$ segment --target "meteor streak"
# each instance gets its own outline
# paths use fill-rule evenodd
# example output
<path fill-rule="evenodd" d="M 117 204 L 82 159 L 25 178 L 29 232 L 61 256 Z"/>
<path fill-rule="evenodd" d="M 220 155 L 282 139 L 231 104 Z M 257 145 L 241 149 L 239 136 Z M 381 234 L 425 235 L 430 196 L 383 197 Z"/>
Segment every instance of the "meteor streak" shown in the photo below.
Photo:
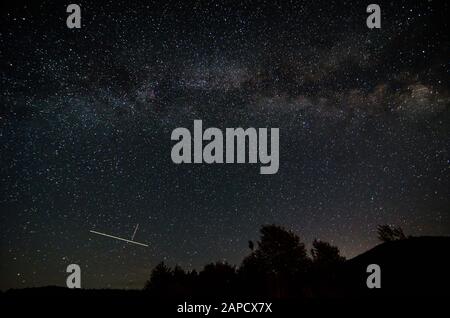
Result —
<path fill-rule="evenodd" d="M 107 234 L 92 230 L 90 230 L 90 232 L 96 234 L 112 238 L 119 240 L 121 240 L 130 243 L 142 246 L 148 247 L 148 245 L 143 243 L 138 242 L 115 236 Z M 134 238 L 135 232 L 136 234 L 137 226 L 136 228 L 132 238 Z"/>

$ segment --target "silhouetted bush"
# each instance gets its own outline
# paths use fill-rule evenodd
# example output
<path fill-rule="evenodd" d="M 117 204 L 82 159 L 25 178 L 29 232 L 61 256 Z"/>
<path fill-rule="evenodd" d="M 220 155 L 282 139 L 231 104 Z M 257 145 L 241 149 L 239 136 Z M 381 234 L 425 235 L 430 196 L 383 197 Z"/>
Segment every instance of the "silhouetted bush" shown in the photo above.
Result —
<path fill-rule="evenodd" d="M 396 227 L 388 225 L 379 225 L 377 228 L 378 239 L 383 242 L 388 242 L 392 241 L 405 239 L 407 238 L 400 227 Z"/>

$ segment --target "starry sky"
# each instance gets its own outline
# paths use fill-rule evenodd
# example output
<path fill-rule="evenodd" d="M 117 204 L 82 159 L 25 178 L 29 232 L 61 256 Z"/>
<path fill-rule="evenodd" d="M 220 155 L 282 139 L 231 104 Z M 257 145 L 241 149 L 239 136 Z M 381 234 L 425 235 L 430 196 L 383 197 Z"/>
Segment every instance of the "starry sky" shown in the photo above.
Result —
<path fill-rule="evenodd" d="M 83 288 L 141 288 L 158 261 L 199 269 L 208 262 L 224 260 L 237 265 L 249 252 L 247 240 L 258 240 L 260 225 L 276 223 L 296 232 L 309 247 L 314 237 L 334 243 L 348 259 L 376 245 L 377 224 L 399 224 L 410 235 L 450 235 L 450 163 L 449 2 L 428 1 L 377 1 L 381 8 L 381 30 L 366 27 L 366 3 L 362 1 L 143 1 L 75 2 L 81 5 L 81 29 L 66 28 L 66 5 L 44 1 L 2 3 L 0 27 L 0 183 L 0 289 L 65 284 L 67 264 L 75 263 L 81 265 Z M 179 126 L 192 129 L 195 118 L 203 120 L 203 127 L 276 127 L 280 129 L 280 168 L 276 175 L 259 175 L 259 164 L 174 164 L 171 159 L 171 131 Z M 149 244 L 148 249 L 89 233 L 92 229 L 129 239 L 137 223 L 139 227 L 134 240 Z"/>

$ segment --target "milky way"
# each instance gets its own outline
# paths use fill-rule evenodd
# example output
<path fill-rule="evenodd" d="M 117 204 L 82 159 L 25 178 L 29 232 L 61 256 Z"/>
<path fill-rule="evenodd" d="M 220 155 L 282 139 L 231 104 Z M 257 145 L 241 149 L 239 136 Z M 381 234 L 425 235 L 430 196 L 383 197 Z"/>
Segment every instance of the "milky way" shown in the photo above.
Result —
<path fill-rule="evenodd" d="M 191 1 L 144 2 L 112 1 L 104 5 L 82 2 L 82 29 L 67 29 L 65 5 L 43 3 L 12 5 L 1 11 L 1 83 L 0 134 L 1 178 L 0 289 L 65 284 L 66 266 L 74 262 L 82 267 L 83 287 L 142 288 L 153 266 L 160 261 L 197 269 L 209 262 L 222 259 L 237 265 L 248 252 L 247 240 L 256 240 L 261 224 L 276 223 L 296 232 L 308 246 L 316 237 L 338 245 L 345 256 L 350 258 L 376 245 L 376 225 L 396 224 L 412 235 L 450 235 L 449 159 L 450 99 L 449 70 L 448 3 L 396 1 L 392 4 L 379 1 L 382 12 L 382 29 L 366 28 L 366 2 L 298 1 L 221 2 Z M 206 127 L 280 127 L 280 167 L 277 175 L 260 175 L 254 165 L 175 165 L 171 160 L 171 131 L 178 127 L 192 127 L 194 119 L 202 119 Z M 139 222 L 136 240 L 149 243 L 148 249 L 90 234 L 91 229 L 129 238 Z"/>

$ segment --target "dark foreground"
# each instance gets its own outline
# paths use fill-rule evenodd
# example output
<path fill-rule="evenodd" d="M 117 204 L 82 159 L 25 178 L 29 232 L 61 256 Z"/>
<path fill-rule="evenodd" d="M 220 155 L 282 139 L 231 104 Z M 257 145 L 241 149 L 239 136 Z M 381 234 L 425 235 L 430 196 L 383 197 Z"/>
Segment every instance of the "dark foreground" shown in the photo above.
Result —
<path fill-rule="evenodd" d="M 128 314 L 137 310 L 144 310 L 146 316 L 157 316 L 192 310 L 195 305 L 210 305 L 209 315 L 250 311 L 268 314 L 309 313 L 327 312 L 332 313 L 340 312 L 361 314 L 380 313 L 393 310 L 403 313 L 415 310 L 419 307 L 428 311 L 444 308 L 449 299 L 450 273 L 450 261 L 448 255 L 450 248 L 450 237 L 419 237 L 400 241 L 384 243 L 346 262 L 331 285 L 318 285 L 314 292 L 278 297 L 271 295 L 256 296 L 240 294 L 218 295 L 213 291 L 190 295 L 162 295 L 149 291 L 131 290 L 101 290 L 71 289 L 60 287 L 48 287 L 11 290 L 0 294 L 2 308 L 8 307 L 16 313 L 25 312 L 33 314 L 39 312 L 54 312 L 59 314 L 80 312 L 84 314 L 103 313 L 110 312 Z M 366 269 L 369 264 L 379 264 L 382 270 L 382 284 L 380 289 L 369 289 L 366 284 L 367 274 Z M 206 316 L 203 311 L 197 315 Z M 245 302 L 251 304 L 244 307 Z"/>

